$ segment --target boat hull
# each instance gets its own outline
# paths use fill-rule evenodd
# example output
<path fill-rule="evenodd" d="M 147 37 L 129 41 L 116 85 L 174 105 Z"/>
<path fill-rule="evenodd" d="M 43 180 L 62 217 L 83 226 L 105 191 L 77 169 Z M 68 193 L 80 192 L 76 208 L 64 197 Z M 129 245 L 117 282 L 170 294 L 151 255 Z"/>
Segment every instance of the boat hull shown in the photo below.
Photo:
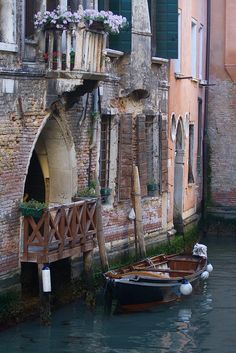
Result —
<path fill-rule="evenodd" d="M 173 301 L 180 299 L 182 295 L 180 291 L 180 286 L 182 283 L 182 281 L 158 281 L 157 283 L 153 282 L 140 280 L 136 282 L 121 280 L 117 279 L 110 282 L 108 285 L 111 291 L 112 297 L 118 301 L 119 305 L 125 307 L 132 306 L 136 307 L 139 306 L 141 307 L 147 304 L 165 303 Z M 196 287 L 199 282 L 198 278 L 191 281 L 192 286 Z"/>
<path fill-rule="evenodd" d="M 105 276 L 107 280 L 107 292 L 111 298 L 117 300 L 120 308 L 134 311 L 148 307 L 158 303 L 165 303 L 177 300 L 182 296 L 180 288 L 182 284 L 186 281 L 191 284 L 193 289 L 199 284 L 201 274 L 206 270 L 207 260 L 205 260 L 190 256 L 186 257 L 177 256 L 172 258 L 167 258 L 162 262 L 153 258 L 152 259 L 155 263 L 154 267 L 150 266 L 146 267 L 144 261 L 133 265 L 125 267 L 112 271 L 108 272 Z"/>

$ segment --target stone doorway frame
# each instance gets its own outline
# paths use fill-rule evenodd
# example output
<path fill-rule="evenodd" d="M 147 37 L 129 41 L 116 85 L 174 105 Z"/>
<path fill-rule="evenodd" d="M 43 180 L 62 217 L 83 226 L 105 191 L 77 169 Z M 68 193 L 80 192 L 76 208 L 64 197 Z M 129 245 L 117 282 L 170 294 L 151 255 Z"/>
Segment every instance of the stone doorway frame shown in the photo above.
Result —
<path fill-rule="evenodd" d="M 36 151 L 43 174 L 45 185 L 45 200 L 49 205 L 69 203 L 77 191 L 77 163 L 75 147 L 71 133 L 66 121 L 62 114 L 57 109 L 56 114 L 52 112 L 45 117 L 42 125 L 37 134 L 33 145 L 31 149 L 30 157 L 28 163 L 26 176 L 24 182 L 24 188 L 32 155 L 34 150 Z"/>
<path fill-rule="evenodd" d="M 173 221 L 175 229 L 180 233 L 183 233 L 183 212 L 184 204 L 183 206 L 184 194 L 184 161 L 185 157 L 184 138 L 184 130 L 182 118 L 180 117 L 178 120 L 176 132 L 175 147 L 174 173 L 174 189 L 173 212 Z"/>

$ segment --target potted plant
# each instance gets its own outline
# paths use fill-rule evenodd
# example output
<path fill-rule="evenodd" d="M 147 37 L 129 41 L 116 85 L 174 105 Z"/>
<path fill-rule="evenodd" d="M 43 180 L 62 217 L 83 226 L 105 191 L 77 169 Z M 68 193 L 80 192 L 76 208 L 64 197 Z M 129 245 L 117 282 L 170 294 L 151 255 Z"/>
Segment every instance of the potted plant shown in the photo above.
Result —
<path fill-rule="evenodd" d="M 63 11 L 62 13 L 60 6 L 57 7 L 57 8 L 52 11 L 38 12 L 34 15 L 34 25 L 36 29 L 45 31 L 46 30 L 61 30 L 68 29 L 71 25 L 72 24 L 76 24 L 80 22 L 81 20 L 81 16 L 79 12 L 78 11 L 73 13 L 70 11 Z"/>
<path fill-rule="evenodd" d="M 91 180 L 89 183 L 89 186 L 86 187 L 78 190 L 76 194 L 76 195 L 72 198 L 74 202 L 75 201 L 86 198 L 95 198 L 97 196 L 96 193 L 96 181 Z"/>
<path fill-rule="evenodd" d="M 53 66 L 53 70 L 56 70 L 58 65 L 58 59 L 60 54 L 56 51 L 54 51 L 52 55 Z M 75 53 L 74 49 L 71 49 L 70 54 L 70 70 L 73 70 L 75 57 Z M 64 70 L 66 69 L 66 53 L 63 53 L 61 54 L 62 70 Z M 45 63 L 48 63 L 48 54 L 46 51 L 43 56 Z"/>
<path fill-rule="evenodd" d="M 101 30 L 107 33 L 114 34 L 118 34 L 122 28 L 126 27 L 128 24 L 126 17 L 125 17 L 118 15 L 113 14 L 111 11 L 99 11 L 92 9 L 86 9 L 83 13 L 82 18 L 87 26 L 91 29 L 100 30 Z"/>
<path fill-rule="evenodd" d="M 158 185 L 156 181 L 155 180 L 151 180 L 153 181 L 150 181 L 147 185 L 148 196 L 156 196 L 157 188 L 158 190 Z"/>
<path fill-rule="evenodd" d="M 41 216 L 43 212 L 47 207 L 46 203 L 37 201 L 37 200 L 32 199 L 28 201 L 24 201 L 20 203 L 19 208 L 23 216 L 27 217 L 31 216 L 32 217 L 35 219 L 39 219 Z"/>
<path fill-rule="evenodd" d="M 100 191 L 101 196 L 101 200 L 103 204 L 106 204 L 108 202 L 108 198 L 111 194 L 112 189 L 111 189 L 107 187 L 102 187 Z"/>

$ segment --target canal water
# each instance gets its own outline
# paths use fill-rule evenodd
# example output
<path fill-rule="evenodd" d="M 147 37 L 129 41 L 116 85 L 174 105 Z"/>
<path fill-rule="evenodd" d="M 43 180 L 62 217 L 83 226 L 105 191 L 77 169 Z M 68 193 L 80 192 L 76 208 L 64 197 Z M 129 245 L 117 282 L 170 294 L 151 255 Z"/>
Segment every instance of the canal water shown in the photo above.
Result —
<path fill-rule="evenodd" d="M 90 310 L 81 302 L 71 304 L 59 310 L 53 314 L 53 321 L 50 327 L 41 327 L 38 320 L 24 323 L 0 333 L 0 353 L 131 353 L 236 353 L 236 334 L 235 330 L 236 318 L 236 237 L 225 237 L 211 237 L 203 241 L 208 247 L 209 260 L 213 264 L 214 269 L 209 278 L 197 292 L 181 301 L 170 304 L 161 305 L 145 312 L 140 313 L 108 315 L 104 313 L 103 305 L 98 305 L 94 311 Z"/>

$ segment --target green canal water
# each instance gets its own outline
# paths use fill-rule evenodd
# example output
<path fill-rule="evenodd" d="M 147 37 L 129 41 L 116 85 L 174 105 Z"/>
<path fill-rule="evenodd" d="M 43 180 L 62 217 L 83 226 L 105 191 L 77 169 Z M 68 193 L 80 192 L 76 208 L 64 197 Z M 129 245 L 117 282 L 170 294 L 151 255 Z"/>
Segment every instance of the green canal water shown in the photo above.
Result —
<path fill-rule="evenodd" d="M 202 242 L 208 245 L 208 255 L 214 269 L 209 278 L 198 291 L 181 301 L 166 305 L 162 305 L 141 313 L 108 315 L 104 313 L 103 305 L 99 303 L 94 311 L 89 310 L 82 302 L 74 303 L 63 308 L 54 313 L 51 327 L 44 327 L 40 325 L 38 320 L 24 323 L 0 333 L 0 353 L 124 353 L 128 352 L 133 353 L 230 353 L 236 353 L 236 335 L 235 331 L 236 317 L 236 237 L 212 237 Z"/>

